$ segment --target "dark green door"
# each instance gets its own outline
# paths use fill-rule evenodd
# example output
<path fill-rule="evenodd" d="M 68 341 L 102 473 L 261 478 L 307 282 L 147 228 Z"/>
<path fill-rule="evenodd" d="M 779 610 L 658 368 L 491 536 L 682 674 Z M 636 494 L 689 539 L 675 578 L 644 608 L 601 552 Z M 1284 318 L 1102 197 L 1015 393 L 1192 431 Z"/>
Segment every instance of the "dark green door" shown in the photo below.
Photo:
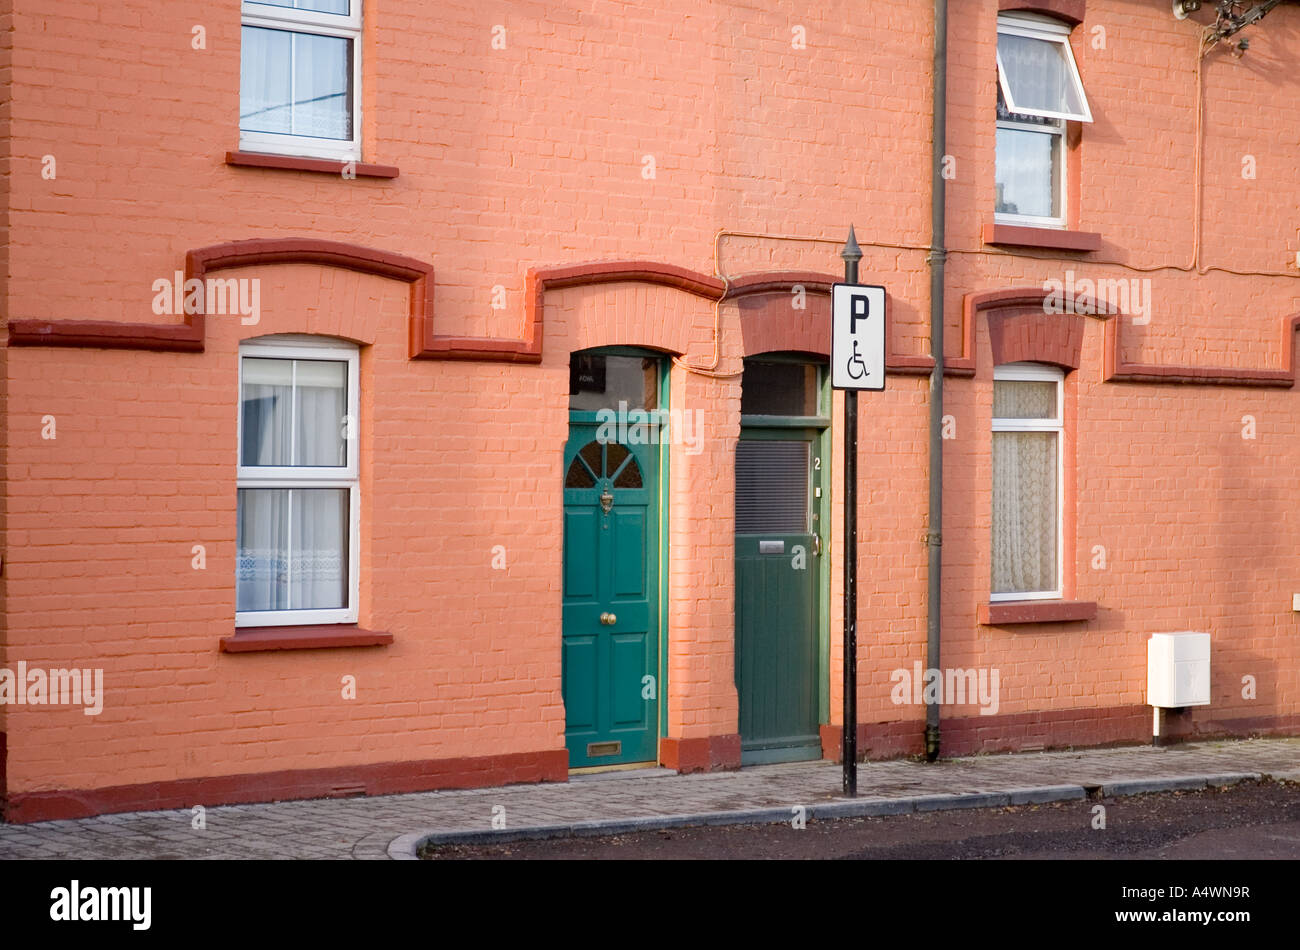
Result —
<path fill-rule="evenodd" d="M 657 445 L 597 441 L 598 426 L 572 424 L 565 452 L 563 616 L 563 694 L 566 710 L 566 740 L 571 768 L 653 761 L 657 759 L 658 587 Z"/>
<path fill-rule="evenodd" d="M 814 480 L 816 432 L 796 429 L 742 430 L 736 457 L 736 677 L 744 764 L 820 758 L 819 713 L 819 638 L 820 540 L 814 532 Z"/>

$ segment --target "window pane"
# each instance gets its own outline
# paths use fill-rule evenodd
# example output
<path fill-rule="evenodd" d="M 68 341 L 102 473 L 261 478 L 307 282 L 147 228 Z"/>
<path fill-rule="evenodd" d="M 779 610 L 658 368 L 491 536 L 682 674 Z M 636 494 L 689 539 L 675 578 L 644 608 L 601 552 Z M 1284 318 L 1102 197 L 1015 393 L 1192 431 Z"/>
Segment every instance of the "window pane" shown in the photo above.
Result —
<path fill-rule="evenodd" d="M 341 15 L 346 16 L 350 14 L 350 0 L 255 0 L 254 6 L 259 5 L 302 10 Z"/>
<path fill-rule="evenodd" d="M 1000 213 L 1056 218 L 1061 216 L 1059 177 L 1061 135 L 1016 129 L 998 128 L 996 162 L 996 211 Z"/>
<path fill-rule="evenodd" d="M 1000 83 L 997 88 L 997 120 L 1002 121 L 1013 121 L 1021 123 L 1041 126 L 1054 129 L 1062 128 L 1062 120 L 1054 118 L 1011 112 L 1006 103 Z"/>
<path fill-rule="evenodd" d="M 1057 402 L 1058 384 L 1047 381 L 994 380 L 993 418 L 998 419 L 1057 419 Z"/>
<path fill-rule="evenodd" d="M 294 37 L 295 102 L 294 117 L 294 134 L 316 137 L 347 140 L 352 138 L 351 94 L 352 80 L 352 41 L 342 38 L 296 33 Z"/>
<path fill-rule="evenodd" d="M 997 593 L 1051 592 L 1057 589 L 1058 472 L 1057 433 L 1023 432 L 993 432 L 992 560 L 992 592 Z"/>
<path fill-rule="evenodd" d="M 571 356 L 570 371 L 569 409 L 577 411 L 597 411 L 604 409 L 619 411 L 621 401 L 627 410 L 638 409 L 656 409 L 658 405 L 658 387 L 659 365 L 658 360 L 651 358 L 616 356 L 577 353 Z"/>
<path fill-rule="evenodd" d="M 242 360 L 242 386 L 241 401 L 242 427 L 241 464 L 248 466 L 274 466 L 291 464 L 291 416 L 293 360 L 252 358 Z"/>
<path fill-rule="evenodd" d="M 815 364 L 766 362 L 754 360 L 745 362 L 742 380 L 742 400 L 741 411 L 743 415 L 817 416 L 817 368 Z"/>
<path fill-rule="evenodd" d="M 566 475 L 565 488 L 573 488 L 577 489 L 594 487 L 596 483 L 592 475 L 582 463 L 583 462 L 575 456 Z"/>
<path fill-rule="evenodd" d="M 1082 88 L 1062 43 L 1013 34 L 998 33 L 998 50 L 1009 95 L 1017 111 L 1032 110 L 1066 114 L 1071 118 L 1087 120 L 1087 110 Z"/>
<path fill-rule="evenodd" d="M 347 408 L 347 364 L 340 361 L 322 361 L 296 360 L 296 414 L 294 464 L 300 466 L 345 466 L 347 462 L 347 444 L 343 436 L 344 424 Z"/>
<path fill-rule="evenodd" d="M 244 131 L 286 134 L 343 140 L 352 139 L 352 39 L 246 26 L 242 29 L 240 129 Z"/>
<path fill-rule="evenodd" d="M 291 32 L 245 27 L 242 31 L 240 129 L 246 131 L 289 134 L 291 130 L 292 71 L 291 54 Z"/>
<path fill-rule="evenodd" d="M 241 402 L 242 426 L 241 464 L 247 466 L 293 466 L 342 467 L 347 465 L 347 444 L 344 434 L 347 405 L 347 364 L 341 361 L 279 359 L 246 357 L 243 361 Z"/>
<path fill-rule="evenodd" d="M 237 495 L 237 611 L 328 609 L 347 607 L 349 510 L 347 489 L 239 489 Z"/>
<path fill-rule="evenodd" d="M 289 490 L 252 490 L 240 489 L 237 494 L 237 611 L 286 609 L 288 604 L 288 516 Z"/>
<path fill-rule="evenodd" d="M 293 609 L 347 608 L 348 570 L 347 555 L 349 518 L 347 489 L 293 489 L 292 514 L 291 554 L 289 560 L 289 595 Z"/>

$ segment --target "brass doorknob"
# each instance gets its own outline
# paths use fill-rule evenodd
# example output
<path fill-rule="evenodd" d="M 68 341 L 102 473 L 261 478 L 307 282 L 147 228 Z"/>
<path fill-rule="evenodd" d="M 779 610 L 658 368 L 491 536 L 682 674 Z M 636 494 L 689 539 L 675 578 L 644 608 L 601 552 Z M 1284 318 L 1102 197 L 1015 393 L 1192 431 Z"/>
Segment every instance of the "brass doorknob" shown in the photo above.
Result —
<path fill-rule="evenodd" d="M 608 612 L 603 612 L 600 616 L 600 622 L 604 625 L 612 625 L 616 623 L 617 619 L 615 614 Z"/>

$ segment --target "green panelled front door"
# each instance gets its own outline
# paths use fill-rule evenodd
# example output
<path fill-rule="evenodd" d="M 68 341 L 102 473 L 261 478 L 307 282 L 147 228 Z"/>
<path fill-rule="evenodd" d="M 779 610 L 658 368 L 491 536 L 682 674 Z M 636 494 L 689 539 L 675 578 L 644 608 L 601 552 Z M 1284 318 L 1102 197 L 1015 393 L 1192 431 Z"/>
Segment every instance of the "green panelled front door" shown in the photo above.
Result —
<path fill-rule="evenodd" d="M 658 581 L 657 445 L 597 441 L 598 426 L 572 423 L 565 452 L 562 687 L 566 713 L 566 740 L 571 768 L 653 761 L 657 759 L 658 709 Z"/>
<path fill-rule="evenodd" d="M 813 491 L 816 433 L 797 429 L 742 430 L 736 457 L 736 677 L 743 764 L 820 758 L 819 713 L 819 636 L 820 544 L 813 531 Z"/>

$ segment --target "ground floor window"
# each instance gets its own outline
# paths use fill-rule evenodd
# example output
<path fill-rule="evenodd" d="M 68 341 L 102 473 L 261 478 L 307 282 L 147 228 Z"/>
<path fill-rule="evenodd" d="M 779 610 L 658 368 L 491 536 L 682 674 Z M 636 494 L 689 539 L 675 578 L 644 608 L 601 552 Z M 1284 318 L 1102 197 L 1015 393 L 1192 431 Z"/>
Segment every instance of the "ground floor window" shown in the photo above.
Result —
<path fill-rule="evenodd" d="M 357 613 L 358 471 L 356 425 L 358 401 L 358 355 L 356 347 L 336 342 L 294 337 L 265 339 L 243 345 L 240 352 L 240 385 L 236 592 L 238 625 L 299 624 L 355 622 Z"/>
<path fill-rule="evenodd" d="M 992 436 L 992 600 L 1061 598 L 1061 537 L 1063 421 L 1063 373 L 1058 368 L 1030 363 L 1016 363 L 995 367 Z"/>

